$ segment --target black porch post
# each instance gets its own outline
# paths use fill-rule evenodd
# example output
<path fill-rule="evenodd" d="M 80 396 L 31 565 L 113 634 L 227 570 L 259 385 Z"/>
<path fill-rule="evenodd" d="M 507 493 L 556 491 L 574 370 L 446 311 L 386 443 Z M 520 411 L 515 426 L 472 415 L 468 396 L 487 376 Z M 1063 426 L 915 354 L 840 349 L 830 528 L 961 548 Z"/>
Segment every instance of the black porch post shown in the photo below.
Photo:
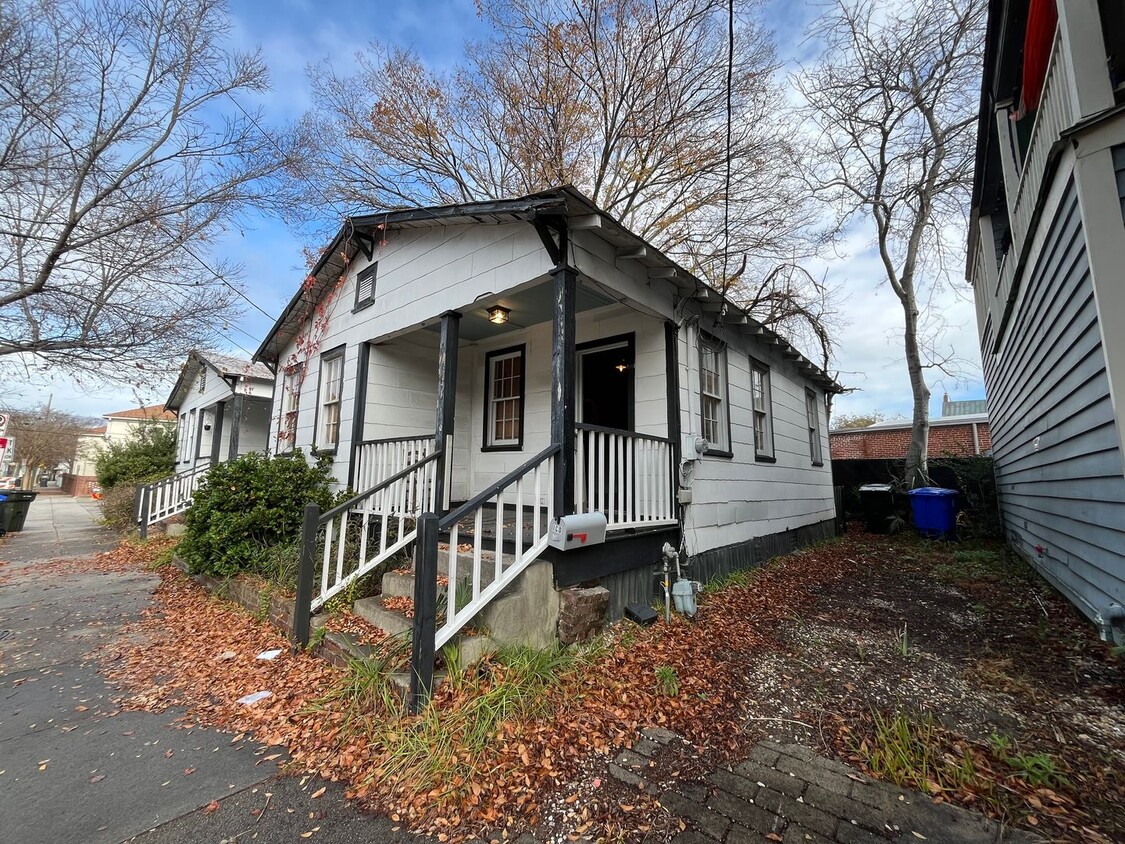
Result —
<path fill-rule="evenodd" d="M 574 468 L 576 407 L 576 372 L 575 325 L 577 275 L 574 267 L 562 265 L 551 271 L 554 278 L 554 310 L 552 364 L 553 382 L 551 428 L 552 442 L 561 445 L 555 477 L 554 510 L 557 517 L 574 513 Z"/>
<path fill-rule="evenodd" d="M 681 443 L 681 418 L 678 343 L 679 329 L 674 321 L 666 321 L 664 325 L 665 331 L 666 387 L 666 401 L 668 436 L 672 443 L 672 476 L 676 481 L 675 487 L 677 492 L 679 487 L 679 474 Z M 676 498 L 674 505 L 677 513 L 682 509 Z"/>
<path fill-rule="evenodd" d="M 210 466 L 217 465 L 221 459 L 221 443 L 225 410 L 225 402 L 218 402 L 215 406 L 214 416 L 212 424 L 212 438 L 210 460 Z"/>
<path fill-rule="evenodd" d="M 425 513 L 418 518 L 415 551 L 414 615 L 411 648 L 410 709 L 415 713 L 421 710 L 430 698 L 433 686 L 435 651 L 437 589 L 438 525 L 438 516 L 433 513 Z"/>
<path fill-rule="evenodd" d="M 350 447 L 351 451 L 348 463 L 348 488 L 354 489 L 354 485 L 359 442 L 363 440 L 367 394 L 368 374 L 370 355 L 370 344 L 365 342 L 359 345 L 357 369 L 356 391 L 354 399 L 352 434 Z"/>
<path fill-rule="evenodd" d="M 460 313 L 451 311 L 442 315 L 438 367 L 437 405 L 435 431 L 435 446 L 443 451 L 437 462 L 435 482 L 435 508 L 438 513 L 445 514 L 446 476 L 452 461 L 452 454 L 445 449 L 447 440 L 454 432 L 458 358 Z"/>
<path fill-rule="evenodd" d="M 241 394 L 236 394 L 232 403 L 232 418 L 228 454 L 228 459 L 232 460 L 238 457 L 239 443 L 239 436 L 244 414 L 245 396 Z"/>

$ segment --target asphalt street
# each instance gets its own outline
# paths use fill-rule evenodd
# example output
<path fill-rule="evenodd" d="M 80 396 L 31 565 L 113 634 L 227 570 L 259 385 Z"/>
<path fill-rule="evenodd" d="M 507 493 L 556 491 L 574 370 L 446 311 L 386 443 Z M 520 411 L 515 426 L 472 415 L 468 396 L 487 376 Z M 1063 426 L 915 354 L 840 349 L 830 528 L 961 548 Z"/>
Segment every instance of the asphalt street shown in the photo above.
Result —
<path fill-rule="evenodd" d="M 313 777 L 279 776 L 279 764 L 286 760 L 282 748 L 268 748 L 212 729 L 185 729 L 175 725 L 179 710 L 160 713 L 122 711 L 113 703 L 114 691 L 98 673 L 98 662 L 115 658 L 121 629 L 149 603 L 159 578 L 147 573 L 37 573 L 37 566 L 58 559 L 80 558 L 113 547 L 117 538 L 99 525 L 96 501 L 41 494 L 31 506 L 24 530 L 0 541 L 0 842 L 28 844 L 97 844 L 135 839 L 151 843 L 263 841 L 383 842 L 413 840 L 388 820 L 363 813 L 344 800 L 342 788 Z M 329 788 L 318 798 L 310 796 L 326 784 Z"/>

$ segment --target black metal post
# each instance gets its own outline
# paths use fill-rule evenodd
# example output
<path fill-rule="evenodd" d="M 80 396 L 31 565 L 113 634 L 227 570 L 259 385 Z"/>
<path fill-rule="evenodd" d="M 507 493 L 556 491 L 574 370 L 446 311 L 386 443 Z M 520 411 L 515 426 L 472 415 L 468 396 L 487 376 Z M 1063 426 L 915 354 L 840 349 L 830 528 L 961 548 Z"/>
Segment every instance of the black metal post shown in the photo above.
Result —
<path fill-rule="evenodd" d="M 317 503 L 307 503 L 304 510 L 301 543 L 292 635 L 294 643 L 301 648 L 307 647 L 310 638 L 311 608 L 317 537 L 321 508 Z"/>
<path fill-rule="evenodd" d="M 450 311 L 441 316 L 441 335 L 439 353 L 437 400 L 435 432 L 435 445 L 441 452 L 435 468 L 435 507 L 439 513 L 445 514 L 445 482 L 447 470 L 452 460 L 452 454 L 444 448 L 448 436 L 454 434 L 457 373 L 458 362 L 460 313 Z"/>
<path fill-rule="evenodd" d="M 574 510 L 574 477 L 576 405 L 576 374 L 575 326 L 577 276 L 575 268 L 565 265 L 551 270 L 554 280 L 554 306 L 552 362 L 552 405 L 551 428 L 552 442 L 561 445 L 555 477 L 554 504 L 556 516 L 572 514 Z"/>
<path fill-rule="evenodd" d="M 433 686 L 435 650 L 436 617 L 438 536 L 438 515 L 426 512 L 419 517 L 415 554 L 414 615 L 412 637 L 410 700 L 411 711 L 418 712 L 430 698 Z"/>

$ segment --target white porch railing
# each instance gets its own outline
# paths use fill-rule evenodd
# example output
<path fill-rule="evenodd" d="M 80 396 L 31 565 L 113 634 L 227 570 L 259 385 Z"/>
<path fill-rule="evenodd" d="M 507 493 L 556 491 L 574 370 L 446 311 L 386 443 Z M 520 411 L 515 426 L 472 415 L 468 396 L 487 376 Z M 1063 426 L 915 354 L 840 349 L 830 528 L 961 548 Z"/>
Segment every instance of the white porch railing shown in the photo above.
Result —
<path fill-rule="evenodd" d="M 146 538 L 149 527 L 187 510 L 191 503 L 195 490 L 210 469 L 210 465 L 205 465 L 137 488 L 135 498 L 135 520 L 139 527 L 141 537 Z"/>
<path fill-rule="evenodd" d="M 319 577 L 315 577 L 310 611 L 314 612 L 358 578 L 371 571 L 415 540 L 417 533 L 417 520 L 421 513 L 434 511 L 438 452 L 431 451 L 348 501 L 320 515 L 315 526 L 315 539 L 303 535 L 302 548 L 311 542 L 318 550 Z"/>
<path fill-rule="evenodd" d="M 1057 29 L 1029 144 L 1021 169 L 1021 177 L 1015 195 L 1012 217 L 1013 233 L 1013 245 L 1009 253 L 1022 251 L 1025 238 L 1030 234 L 1029 229 L 1052 147 L 1063 131 L 1071 127 L 1077 119 L 1071 97 L 1073 85 L 1068 64 L 1063 53 L 1064 47 L 1060 33 Z"/>
<path fill-rule="evenodd" d="M 671 440 L 622 430 L 586 425 L 577 425 L 575 472 L 575 501 L 578 512 L 600 511 L 607 517 L 607 530 L 615 530 L 673 524 L 677 522 L 675 506 L 675 479 L 673 461 L 673 445 Z"/>
<path fill-rule="evenodd" d="M 448 550 L 439 552 L 447 555 L 448 585 L 444 622 L 435 632 L 435 649 L 444 646 L 481 610 L 543 552 L 547 544 L 549 526 L 552 519 L 555 460 L 560 446 L 552 445 L 487 489 L 440 519 L 437 529 L 449 531 Z M 457 549 L 462 543 L 460 524 L 469 519 L 473 521 L 469 578 L 459 575 L 459 556 L 470 552 Z M 495 536 L 492 550 L 485 548 L 484 509 L 490 506 L 495 508 Z M 510 537 L 513 553 L 505 555 L 505 537 Z M 432 548 L 423 552 L 438 554 L 435 532 Z M 465 594 L 459 594 L 459 582 L 465 582 Z"/>
<path fill-rule="evenodd" d="M 364 441 L 357 444 L 354 451 L 355 470 L 352 485 L 356 490 L 369 490 L 393 475 L 433 454 L 436 449 L 435 438 L 431 436 L 414 436 Z"/>

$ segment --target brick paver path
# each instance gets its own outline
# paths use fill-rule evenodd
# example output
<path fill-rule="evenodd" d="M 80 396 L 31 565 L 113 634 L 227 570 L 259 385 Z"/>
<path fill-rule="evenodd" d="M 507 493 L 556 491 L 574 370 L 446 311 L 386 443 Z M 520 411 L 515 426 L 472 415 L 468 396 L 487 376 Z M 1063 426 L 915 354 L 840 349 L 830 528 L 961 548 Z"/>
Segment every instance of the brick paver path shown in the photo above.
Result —
<path fill-rule="evenodd" d="M 730 769 L 718 769 L 709 775 L 709 785 L 683 783 L 660 795 L 661 805 L 688 823 L 688 829 L 673 839 L 680 844 L 767 844 L 772 841 L 788 844 L 881 844 L 888 841 L 916 842 L 924 840 L 946 844 L 984 844 L 992 841 L 1031 844 L 1042 840 L 1026 832 L 1005 827 L 977 813 L 944 803 L 934 804 L 928 796 L 869 779 L 843 763 L 822 757 L 808 748 L 764 741 L 757 745 L 746 760 Z M 648 731 L 646 737 L 634 751 L 625 751 L 616 760 L 636 778 L 656 748 Z"/>

